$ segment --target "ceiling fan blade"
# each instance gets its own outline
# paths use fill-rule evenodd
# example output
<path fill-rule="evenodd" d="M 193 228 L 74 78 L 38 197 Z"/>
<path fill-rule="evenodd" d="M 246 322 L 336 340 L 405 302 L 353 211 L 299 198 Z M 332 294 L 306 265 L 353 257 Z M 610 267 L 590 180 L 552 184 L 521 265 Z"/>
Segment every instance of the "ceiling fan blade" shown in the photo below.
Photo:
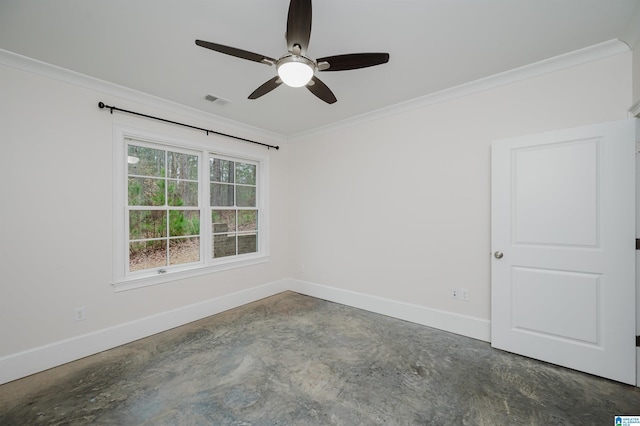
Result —
<path fill-rule="evenodd" d="M 312 92 L 316 96 L 322 100 L 329 104 L 336 103 L 337 99 L 331 90 L 320 80 L 314 76 L 312 79 L 313 84 L 309 84 L 306 86 L 308 90 Z"/>
<path fill-rule="evenodd" d="M 263 84 L 259 87 L 253 92 L 249 95 L 248 99 L 256 99 L 268 93 L 276 88 L 283 83 L 280 79 L 278 75 Z"/>
<path fill-rule="evenodd" d="M 195 40 L 196 45 L 216 51 L 222 53 L 232 56 L 256 62 L 264 63 L 268 65 L 272 65 L 275 63 L 275 59 L 262 55 L 244 50 L 201 40 Z"/>
<path fill-rule="evenodd" d="M 357 69 L 369 67 L 387 63 L 389 60 L 389 53 L 356 53 L 354 54 L 348 54 L 331 56 L 317 59 L 318 69 L 322 71 L 339 71 Z M 329 63 L 328 67 L 322 65 L 324 63 Z"/>
<path fill-rule="evenodd" d="M 287 28 L 286 35 L 288 51 L 297 55 L 304 55 L 307 49 L 310 39 L 312 19 L 312 9 L 311 0 L 291 0 L 289 7 L 287 23 Z M 300 45 L 300 52 L 295 52 L 295 45 Z"/>

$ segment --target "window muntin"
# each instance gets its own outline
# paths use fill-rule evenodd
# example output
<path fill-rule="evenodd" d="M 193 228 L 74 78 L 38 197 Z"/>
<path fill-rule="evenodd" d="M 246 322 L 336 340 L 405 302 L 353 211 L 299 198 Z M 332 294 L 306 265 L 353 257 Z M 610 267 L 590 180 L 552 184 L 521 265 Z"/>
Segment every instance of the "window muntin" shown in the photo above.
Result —
<path fill-rule="evenodd" d="M 197 263 L 201 261 L 200 229 L 201 213 L 199 191 L 199 168 L 201 154 L 197 152 L 183 152 L 171 147 L 150 146 L 142 141 L 127 140 L 127 206 L 128 230 L 127 234 L 128 246 L 128 273 L 153 270 L 161 271 L 167 266 Z"/>
<path fill-rule="evenodd" d="M 258 252 L 259 244 L 258 238 L 257 175 L 257 164 L 251 162 L 212 155 L 209 160 L 210 170 L 210 195 L 212 240 L 211 245 L 211 255 L 213 259 L 244 255 Z"/>

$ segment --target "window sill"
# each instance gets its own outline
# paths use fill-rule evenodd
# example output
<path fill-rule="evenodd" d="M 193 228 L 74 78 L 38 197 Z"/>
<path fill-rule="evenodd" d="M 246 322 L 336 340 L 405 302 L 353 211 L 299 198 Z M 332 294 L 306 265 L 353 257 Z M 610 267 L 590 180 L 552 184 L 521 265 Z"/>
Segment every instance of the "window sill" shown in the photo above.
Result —
<path fill-rule="evenodd" d="M 127 277 L 116 280 L 112 283 L 115 292 L 125 291 L 169 282 L 208 274 L 249 266 L 265 263 L 269 261 L 269 256 L 261 256 L 240 260 L 235 260 L 228 262 L 205 266 L 198 265 L 187 269 L 168 271 L 167 273 L 141 277 Z"/>

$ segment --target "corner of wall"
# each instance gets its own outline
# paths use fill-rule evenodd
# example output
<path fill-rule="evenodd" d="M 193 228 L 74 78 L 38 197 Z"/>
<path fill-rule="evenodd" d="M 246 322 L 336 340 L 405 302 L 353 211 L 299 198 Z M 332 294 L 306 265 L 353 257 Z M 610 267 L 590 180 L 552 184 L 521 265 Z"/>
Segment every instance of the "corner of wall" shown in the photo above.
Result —
<path fill-rule="evenodd" d="M 403 320 L 484 341 L 490 341 L 490 321 L 368 295 L 290 278 L 286 278 L 249 289 L 187 306 L 69 339 L 0 358 L 0 385 L 140 339 L 164 331 L 252 302 L 286 291 L 292 291 Z"/>

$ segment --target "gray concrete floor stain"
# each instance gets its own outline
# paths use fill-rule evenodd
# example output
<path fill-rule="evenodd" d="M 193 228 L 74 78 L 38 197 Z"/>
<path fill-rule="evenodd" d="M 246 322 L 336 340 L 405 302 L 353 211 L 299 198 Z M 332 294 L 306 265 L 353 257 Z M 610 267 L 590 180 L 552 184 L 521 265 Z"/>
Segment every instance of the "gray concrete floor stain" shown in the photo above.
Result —
<path fill-rule="evenodd" d="M 50 370 L 0 386 L 0 425 L 358 425 L 612 425 L 614 415 L 640 415 L 640 389 L 496 350 L 487 343 L 306 296 L 287 292 L 253 303 Z"/>

